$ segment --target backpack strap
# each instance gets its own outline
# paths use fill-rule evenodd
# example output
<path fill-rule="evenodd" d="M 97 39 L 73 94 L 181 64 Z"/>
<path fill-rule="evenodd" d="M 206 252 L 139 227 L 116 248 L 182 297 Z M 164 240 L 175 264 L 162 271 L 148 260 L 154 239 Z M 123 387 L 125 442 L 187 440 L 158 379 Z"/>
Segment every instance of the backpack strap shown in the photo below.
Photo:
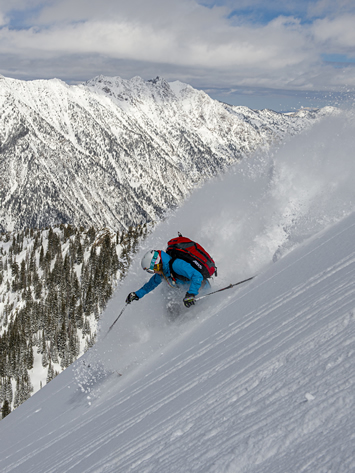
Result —
<path fill-rule="evenodd" d="M 184 281 L 189 281 L 189 279 L 184 276 L 181 275 L 177 273 L 173 270 L 172 266 L 176 258 L 175 259 L 171 258 L 169 262 L 169 267 L 171 276 L 174 281 L 177 279 Z"/>

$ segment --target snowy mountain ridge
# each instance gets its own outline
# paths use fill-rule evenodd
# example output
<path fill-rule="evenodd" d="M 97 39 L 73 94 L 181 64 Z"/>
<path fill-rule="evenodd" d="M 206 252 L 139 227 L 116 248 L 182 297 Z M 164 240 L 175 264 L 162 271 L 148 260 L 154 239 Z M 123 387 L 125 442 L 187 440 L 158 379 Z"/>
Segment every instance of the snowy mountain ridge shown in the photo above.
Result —
<path fill-rule="evenodd" d="M 160 77 L 147 82 L 138 77 L 129 80 L 99 76 L 82 85 L 70 86 L 57 79 L 26 82 L 0 77 L 0 181 L 0 229 L 8 231 L 29 227 L 40 228 L 61 223 L 122 229 L 129 225 L 159 219 L 167 209 L 175 207 L 199 184 L 224 170 L 233 163 L 259 149 L 267 150 L 272 144 L 301 131 L 325 116 L 335 112 L 330 108 L 315 111 L 302 111 L 289 115 L 280 114 L 269 110 L 253 111 L 244 107 L 232 107 L 213 100 L 203 92 L 178 82 L 169 83 Z"/>

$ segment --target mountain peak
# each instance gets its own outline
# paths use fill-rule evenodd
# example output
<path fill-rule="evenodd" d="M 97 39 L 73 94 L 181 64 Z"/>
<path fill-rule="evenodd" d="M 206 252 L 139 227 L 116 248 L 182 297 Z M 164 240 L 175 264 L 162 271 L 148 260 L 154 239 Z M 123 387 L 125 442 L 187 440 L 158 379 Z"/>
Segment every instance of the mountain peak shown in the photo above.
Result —
<path fill-rule="evenodd" d="M 94 225 L 120 229 L 132 224 L 159 219 L 167 209 L 177 207 L 194 187 L 261 147 L 268 147 L 289 134 L 295 134 L 314 123 L 323 114 L 305 111 L 298 117 L 291 117 L 273 112 L 255 112 L 246 108 L 238 110 L 214 100 L 206 94 L 178 81 L 169 83 L 161 77 L 146 81 L 138 76 L 128 80 L 100 75 L 79 86 L 70 86 L 57 79 L 31 82 L 8 80 L 0 80 L 0 112 L 3 119 L 0 123 L 0 144 L 1 164 L 0 169 L 2 205 L 0 211 L 0 226 L 7 230 L 46 226 L 65 222 L 77 225 Z"/>

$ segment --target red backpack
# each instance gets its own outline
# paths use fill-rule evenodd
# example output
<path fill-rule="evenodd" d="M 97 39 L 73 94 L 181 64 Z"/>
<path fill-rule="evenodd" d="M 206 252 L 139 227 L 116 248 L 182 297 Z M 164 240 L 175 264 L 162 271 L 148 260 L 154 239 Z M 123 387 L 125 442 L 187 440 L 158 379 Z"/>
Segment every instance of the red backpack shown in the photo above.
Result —
<path fill-rule="evenodd" d="M 172 264 L 175 259 L 182 259 L 188 263 L 202 274 L 205 279 L 212 277 L 213 275 L 217 276 L 217 268 L 214 261 L 201 245 L 185 237 L 178 233 L 179 236 L 170 240 L 167 247 L 166 252 L 172 259 L 170 266 L 171 271 L 175 277 L 182 280 L 182 276 L 178 275 L 172 271 Z"/>

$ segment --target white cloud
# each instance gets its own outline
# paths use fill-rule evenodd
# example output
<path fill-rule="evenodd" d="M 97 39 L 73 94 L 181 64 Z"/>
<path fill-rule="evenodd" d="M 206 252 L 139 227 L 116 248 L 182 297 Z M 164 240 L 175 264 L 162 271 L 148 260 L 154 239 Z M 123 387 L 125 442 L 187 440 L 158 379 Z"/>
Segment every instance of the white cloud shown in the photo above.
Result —
<path fill-rule="evenodd" d="M 0 27 L 3 27 L 1 26 L 6 25 L 7 21 L 5 18 L 5 16 L 0 10 Z"/>
<path fill-rule="evenodd" d="M 126 77 L 148 73 L 159 74 L 171 79 L 185 80 L 193 85 L 203 87 L 224 87 L 247 86 L 309 90 L 341 87 L 346 79 L 347 84 L 355 84 L 355 68 L 350 68 L 342 74 L 332 67 L 322 64 L 321 54 L 325 52 L 347 51 L 354 47 L 354 16 L 344 16 L 318 20 L 313 23 L 302 23 L 298 17 L 280 16 L 266 24 L 234 23 L 227 18 L 229 10 L 225 6 L 210 8 L 198 4 L 193 0 L 133 0 L 129 2 L 113 0 L 92 1 L 84 0 L 63 0 L 45 3 L 38 13 L 33 28 L 16 30 L 5 27 L 0 28 L 0 49 L 2 73 L 13 70 L 16 61 L 16 74 L 25 75 L 24 68 L 38 71 L 38 76 L 52 73 L 64 79 L 83 80 L 100 73 L 112 73 Z M 38 7 L 39 1 L 33 0 L 30 5 L 27 1 L 16 0 L 13 5 L 19 8 L 29 5 L 31 9 Z M 327 3 L 318 2 L 318 9 L 328 9 Z"/>
<path fill-rule="evenodd" d="M 353 0 L 319 0 L 316 2 L 311 2 L 307 1 L 307 8 L 309 17 L 332 17 L 346 13 L 353 13 L 355 10 L 355 6 Z"/>
<path fill-rule="evenodd" d="M 41 29 L 35 28 L 20 31 L 3 29 L 1 33 L 1 42 L 0 51 L 27 51 L 33 57 L 40 56 L 42 51 L 57 53 L 95 53 L 109 55 L 114 58 L 123 58 L 189 66 L 196 65 L 207 67 L 252 67 L 261 68 L 266 62 L 271 69 L 299 63 L 312 56 L 296 21 L 287 19 L 279 19 L 263 27 L 243 26 L 231 26 L 223 16 L 220 9 L 211 10 L 195 4 L 191 1 L 180 3 L 169 1 L 170 6 L 175 6 L 174 11 L 165 8 L 157 14 L 159 2 L 156 11 L 149 13 L 145 7 L 134 14 L 126 9 L 115 14 L 112 19 L 90 19 L 80 22 L 75 12 L 71 15 L 77 22 L 63 22 L 67 9 L 59 8 L 65 6 L 66 0 L 42 13 L 41 20 L 49 22 L 54 18 L 61 20 L 50 27 Z M 294 54 L 288 53 L 291 46 Z M 76 6 L 82 2 L 77 0 Z"/>
<path fill-rule="evenodd" d="M 324 44 L 325 48 L 328 52 L 349 54 L 354 57 L 355 55 L 355 15 L 347 15 L 331 19 L 326 18 L 315 22 L 313 28 L 315 39 L 318 43 Z"/>

